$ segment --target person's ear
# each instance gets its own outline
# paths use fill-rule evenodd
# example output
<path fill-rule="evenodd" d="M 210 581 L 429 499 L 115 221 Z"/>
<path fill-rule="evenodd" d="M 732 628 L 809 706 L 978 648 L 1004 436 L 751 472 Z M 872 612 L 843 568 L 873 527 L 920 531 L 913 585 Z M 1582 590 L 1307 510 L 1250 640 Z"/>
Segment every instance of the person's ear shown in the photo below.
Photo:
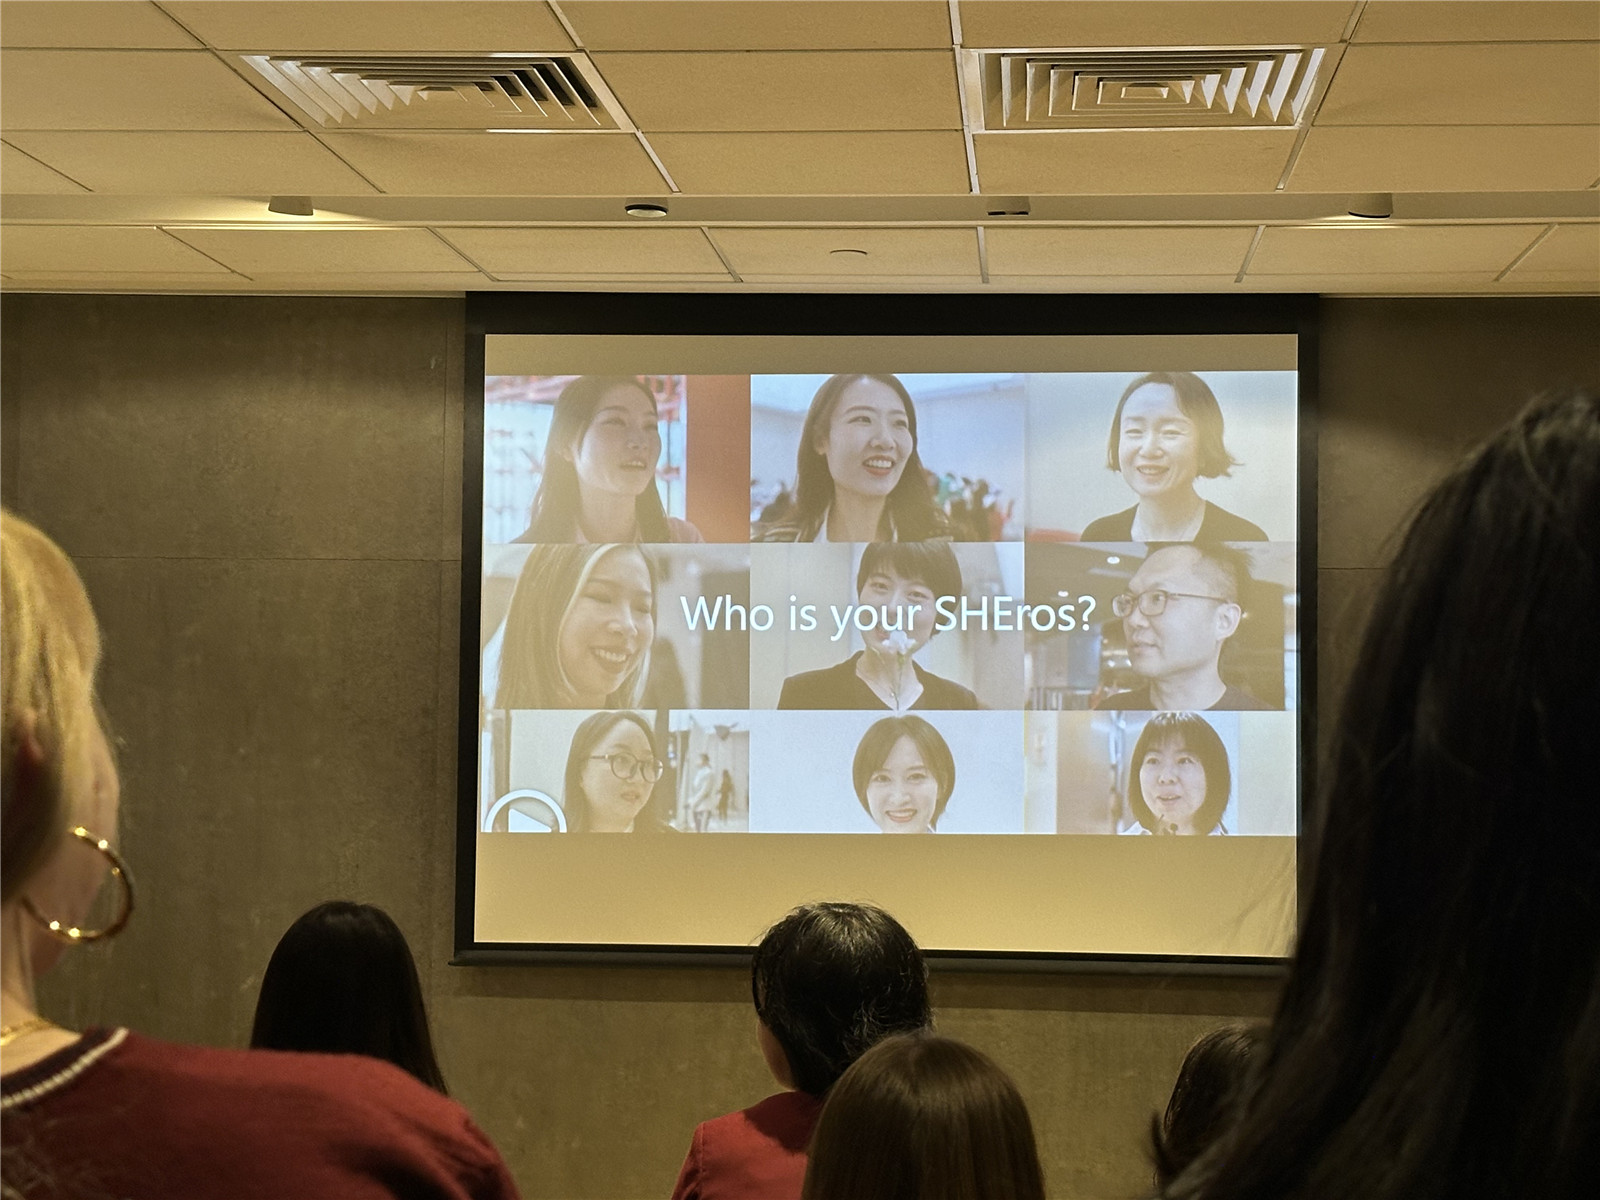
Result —
<path fill-rule="evenodd" d="M 1240 605 L 1233 602 L 1226 602 L 1218 606 L 1216 616 L 1216 630 L 1219 640 L 1225 639 L 1232 636 L 1237 630 L 1242 621 L 1243 613 Z"/>

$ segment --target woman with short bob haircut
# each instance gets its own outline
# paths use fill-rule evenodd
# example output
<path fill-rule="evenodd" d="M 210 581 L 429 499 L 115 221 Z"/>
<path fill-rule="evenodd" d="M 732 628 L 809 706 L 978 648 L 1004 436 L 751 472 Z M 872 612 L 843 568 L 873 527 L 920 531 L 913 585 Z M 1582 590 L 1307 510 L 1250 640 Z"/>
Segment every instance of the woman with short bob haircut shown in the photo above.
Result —
<path fill-rule="evenodd" d="M 1139 501 L 1130 509 L 1091 521 L 1078 537 L 1083 542 L 1202 542 L 1266 541 L 1262 528 L 1201 498 L 1195 489 L 1195 479 L 1226 477 L 1238 463 L 1223 441 L 1224 424 L 1221 409 L 1209 385 L 1191 371 L 1149 372 L 1134 379 L 1124 390 L 1114 412 L 1107 443 L 1106 467 L 1122 476 Z"/>
<path fill-rule="evenodd" d="M 937 729 L 917 715 L 907 714 L 882 718 L 869 727 L 859 743 L 852 765 L 852 778 L 859 803 L 884 833 L 934 833 L 956 784 L 956 767 L 949 746 Z"/>
<path fill-rule="evenodd" d="M 832 1089 L 817 1125 L 802 1194 L 803 1200 L 1043 1200 L 1046 1189 L 1027 1106 L 1011 1078 L 986 1055 L 960 1042 L 922 1032 L 887 1038 L 859 1058 Z"/>
<path fill-rule="evenodd" d="M 530 527 L 515 542 L 702 542 L 702 537 L 691 523 L 667 516 L 656 483 L 656 468 L 662 450 L 654 392 L 637 377 L 589 375 L 575 378 L 564 387 L 554 405 L 546 442 L 541 480 L 532 505 Z"/>
<path fill-rule="evenodd" d="M 830 377 L 816 392 L 803 423 L 797 454 L 794 506 L 780 521 L 757 529 L 753 540 L 775 542 L 839 542 L 910 541 L 949 536 L 948 523 L 936 505 L 919 455 L 916 408 L 904 384 L 894 375 L 843 374 Z"/>
<path fill-rule="evenodd" d="M 314 907 L 291 924 L 274 950 L 261 981 L 250 1044 L 255 1049 L 367 1055 L 395 1064 L 441 1094 L 449 1094 L 436 1059 L 417 970 L 407 939 L 392 918 L 377 906 L 332 900 Z"/>
<path fill-rule="evenodd" d="M 1136 740 L 1129 771 L 1128 803 L 1141 833 L 1158 834 L 1226 835 L 1222 821 L 1231 793 L 1231 769 L 1225 747 L 1215 729 L 1199 714 L 1166 712 L 1152 714 Z"/>
<path fill-rule="evenodd" d="M 697 1127 L 673 1197 L 678 1200 L 741 1196 L 753 1200 L 798 1200 L 805 1170 L 806 1151 L 824 1097 L 853 1063 L 883 1037 L 926 1028 L 932 1022 L 925 961 L 912 936 L 887 911 L 865 904 L 828 902 L 800 905 L 770 928 L 755 949 L 751 965 L 751 993 L 758 1022 L 757 1040 L 770 1072 L 785 1090 L 745 1110 L 706 1122 Z"/>
<path fill-rule="evenodd" d="M 595 712 L 579 724 L 572 737 L 564 775 L 563 806 L 567 832 L 661 832 L 671 827 L 648 813 L 655 786 L 665 767 L 657 751 L 654 732 L 642 714 L 629 710 Z"/>
<path fill-rule="evenodd" d="M 76 1033 L 39 1014 L 34 981 L 66 952 L 93 953 L 83 944 L 113 937 L 134 913 L 129 871 L 115 850 L 121 785 L 94 699 L 101 635 L 81 581 L 67 557 L 40 530 L 0 511 L 0 930 L 0 1152 L 7 1193 L 33 1198 L 182 1196 L 187 1200 L 237 1200 L 241 1197 L 359 1197 L 430 1196 L 456 1200 L 511 1200 L 517 1189 L 498 1153 L 461 1107 L 389 1063 L 357 1055 L 276 1054 L 170 1043 L 118 1027 Z M 117 893 L 113 916 L 94 920 L 94 898 L 108 875 Z M 185 984 L 146 965 L 155 986 Z"/>
<path fill-rule="evenodd" d="M 620 708 L 638 704 L 645 683 L 655 631 L 655 567 L 649 555 L 636 545 L 546 544 L 532 546 L 514 587 L 500 643 L 493 707 L 508 709 L 555 708 Z"/>
<path fill-rule="evenodd" d="M 1298 939 L 1257 1079 L 1228 1133 L 1165 1191 L 1172 1200 L 1412 1200 L 1590 1197 L 1600 1176 L 1600 842 L 1592 746 L 1600 714 L 1600 395 L 1571 391 L 1535 402 L 1447 475 L 1417 508 L 1379 587 L 1332 734 L 1319 797 L 1306 811 Z"/>

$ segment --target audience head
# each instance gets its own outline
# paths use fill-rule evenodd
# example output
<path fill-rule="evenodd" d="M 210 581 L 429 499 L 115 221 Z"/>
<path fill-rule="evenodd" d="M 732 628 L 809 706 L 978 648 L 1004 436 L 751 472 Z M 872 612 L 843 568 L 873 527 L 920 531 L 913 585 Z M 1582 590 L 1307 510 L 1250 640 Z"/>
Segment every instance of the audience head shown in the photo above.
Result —
<path fill-rule="evenodd" d="M 540 483 L 532 507 L 532 516 L 526 540 L 564 542 L 576 539 L 585 489 L 633 498 L 640 541 L 668 542 L 672 540 L 665 512 L 656 484 L 656 467 L 662 451 L 655 394 L 635 376 L 578 376 L 565 386 L 553 406 Z"/>
<path fill-rule="evenodd" d="M 82 923 L 105 876 L 105 859 L 76 843 L 70 829 L 81 825 L 103 840 L 115 837 L 119 802 L 118 780 L 106 735 L 96 709 L 94 690 L 100 655 L 100 631 L 81 580 L 69 559 L 49 538 L 25 520 L 0 512 L 0 653 L 3 657 L 3 746 L 0 772 L 3 782 L 0 877 L 7 914 L 18 904 L 32 919 L 5 928 L 26 930 L 27 945 L 20 965 L 26 976 L 49 968 L 60 954 L 61 943 L 44 932 L 43 920 L 56 920 L 68 928 Z"/>
<path fill-rule="evenodd" d="M 931 1021 L 925 962 L 911 935 L 887 912 L 866 904 L 827 902 L 799 906 L 768 930 L 757 946 L 752 961 L 752 991 L 756 1013 L 766 1034 L 781 1052 L 783 1062 L 773 1064 L 781 1081 L 811 1095 L 822 1096 L 860 1055 L 886 1035 L 925 1028 Z"/>
<path fill-rule="evenodd" d="M 1170 1189 L 1170 1196 L 1240 1199 L 1345 1196 L 1392 1200 L 1471 1195 L 1577 1196 L 1592 1191 L 1600 1166 L 1600 830 L 1594 819 L 1595 775 L 1583 749 L 1600 722 L 1600 398 L 1570 392 L 1534 403 L 1447 476 L 1421 503 L 1381 584 L 1337 722 L 1321 794 L 1307 815 L 1299 940 L 1259 1078 L 1224 1144 Z"/>
<path fill-rule="evenodd" d="M 922 1032 L 886 1038 L 848 1069 L 830 1093 L 814 1132 L 802 1200 L 1044 1200 L 1043 1176 L 1028 1111 L 1013 1081 L 990 1058 L 962 1043 Z"/>
<path fill-rule="evenodd" d="M 391 1062 L 441 1093 L 448 1092 L 436 1061 L 418 974 L 406 938 L 389 915 L 375 906 L 335 900 L 316 906 L 291 924 L 273 952 L 262 980 L 251 1038 L 251 1048 L 293 1051 L 358 1054 Z"/>
<path fill-rule="evenodd" d="M 1166 712 L 1151 715 L 1136 740 L 1129 771 L 1128 796 L 1130 810 L 1141 826 L 1153 833 L 1208 835 L 1220 825 L 1231 793 L 1231 771 L 1225 747 L 1213 727 L 1199 714 Z"/>
<path fill-rule="evenodd" d="M 656 630 L 655 570 L 650 556 L 637 545 L 579 544 L 535 544 L 531 548 L 514 588 L 506 619 L 494 707 L 507 709 L 624 707 L 637 703 L 643 690 Z"/>
<path fill-rule="evenodd" d="M 1152 1146 L 1157 1186 L 1165 1188 L 1214 1142 L 1233 1116 L 1251 1073 L 1259 1060 L 1264 1032 L 1259 1026 L 1228 1026 L 1203 1035 L 1187 1052 L 1163 1116 L 1152 1118 Z"/>

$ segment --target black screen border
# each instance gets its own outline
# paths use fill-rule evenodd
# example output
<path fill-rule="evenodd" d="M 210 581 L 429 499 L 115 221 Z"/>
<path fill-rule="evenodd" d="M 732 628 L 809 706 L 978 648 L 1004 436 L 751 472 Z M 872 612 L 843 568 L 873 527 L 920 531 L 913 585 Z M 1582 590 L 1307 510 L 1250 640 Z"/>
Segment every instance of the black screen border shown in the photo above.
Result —
<path fill-rule="evenodd" d="M 1317 445 L 1319 300 L 1313 294 L 1012 294 L 776 293 L 472 293 L 465 296 L 462 535 L 453 965 L 749 966 L 751 947 L 697 945 L 479 942 L 475 936 L 480 636 L 486 340 L 489 334 L 751 336 L 1092 336 L 1297 334 L 1298 430 L 1299 727 L 1297 841 L 1315 791 L 1317 667 Z M 1282 975 L 1288 959 L 1268 956 L 1187 956 L 1053 952 L 1000 952 L 948 949 L 925 952 L 933 969 L 1133 975 Z"/>

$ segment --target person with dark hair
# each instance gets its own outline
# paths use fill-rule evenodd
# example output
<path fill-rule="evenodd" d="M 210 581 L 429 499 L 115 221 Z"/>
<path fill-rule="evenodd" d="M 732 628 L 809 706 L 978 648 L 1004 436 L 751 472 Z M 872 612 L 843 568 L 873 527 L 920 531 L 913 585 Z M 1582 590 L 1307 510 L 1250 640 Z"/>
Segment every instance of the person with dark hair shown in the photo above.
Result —
<path fill-rule="evenodd" d="M 1237 463 L 1224 444 L 1222 411 L 1211 388 L 1196 374 L 1182 371 L 1146 373 L 1131 381 L 1119 399 L 1108 436 L 1106 466 L 1120 474 L 1139 500 L 1132 508 L 1090 522 L 1079 536 L 1084 542 L 1212 542 L 1269 540 L 1262 528 L 1201 498 L 1195 488 L 1195 479 L 1228 476 Z"/>
<path fill-rule="evenodd" d="M 580 723 L 571 739 L 565 771 L 562 804 L 568 833 L 612 833 L 661 832 L 671 828 L 645 811 L 666 765 L 657 753 L 654 733 L 643 715 L 631 710 L 594 712 Z"/>
<path fill-rule="evenodd" d="M 903 383 L 894 375 L 841 374 L 830 377 L 815 394 L 803 425 L 797 455 L 794 506 L 776 523 L 755 528 L 752 540 L 770 542 L 839 542 L 910 541 L 949 536 L 948 523 L 936 504 L 918 453 L 917 417 L 914 404 Z"/>
<path fill-rule="evenodd" d="M 1237 632 L 1244 615 L 1241 598 L 1249 577 L 1247 559 L 1230 547 L 1180 544 L 1153 548 L 1128 583 L 1129 590 L 1113 599 L 1112 612 L 1122 618 L 1131 669 L 1145 681 L 1136 687 L 1101 698 L 1096 708 L 1114 710 L 1258 710 L 1268 707 L 1242 688 L 1225 683 L 1219 669 L 1224 643 Z"/>
<path fill-rule="evenodd" d="M 935 602 L 942 597 L 963 595 L 961 570 L 952 546 L 946 541 L 876 542 L 864 547 L 857 575 L 857 604 L 876 610 L 873 627 L 862 634 L 867 649 L 832 667 L 786 677 L 776 706 L 780 709 L 977 709 L 980 705 L 972 690 L 927 671 L 913 661 L 913 656 L 935 635 Z"/>
<path fill-rule="evenodd" d="M 1043 1173 L 1027 1108 L 1013 1080 L 986 1055 L 958 1041 L 922 1032 L 886 1038 L 858 1059 L 832 1089 L 818 1121 L 802 1192 L 803 1200 L 1045 1200 Z"/>
<path fill-rule="evenodd" d="M 766 932 L 753 954 L 751 984 L 760 1050 L 775 1079 L 786 1089 L 747 1109 L 698 1125 L 672 1200 L 798 1200 L 805 1170 L 807 1147 L 825 1095 L 856 1059 L 885 1036 L 926 1028 L 932 1022 L 924 958 L 912 937 L 891 915 L 871 905 L 827 901 L 799 906 Z"/>
<path fill-rule="evenodd" d="M 515 583 L 502 633 L 491 639 L 484 655 L 484 689 L 496 709 L 621 707 L 641 702 L 656 630 L 655 566 L 639 545 L 533 545 Z"/>
<path fill-rule="evenodd" d="M 1137 823 L 1125 832 L 1164 835 L 1227 835 L 1222 819 L 1231 794 L 1232 774 L 1224 744 L 1211 725 L 1196 713 L 1155 712 L 1139 733 L 1132 756 L 1128 785 L 1128 805 Z"/>
<path fill-rule="evenodd" d="M 448 1094 L 434 1051 L 418 974 L 409 945 L 393 919 L 379 907 L 333 900 L 317 906 L 298 918 L 282 936 L 270 959 L 260 987 L 250 1043 L 256 1049 L 365 1055 L 391 1062 L 442 1094 Z"/>
<path fill-rule="evenodd" d="M 436 1197 L 440 1200 L 513 1200 L 517 1189 L 498 1153 L 462 1107 L 389 1063 L 358 1055 L 275 1054 L 164 1042 L 117 1027 L 75 1032 L 40 1014 L 34 980 L 66 954 L 117 935 L 133 914 L 134 894 L 128 868 L 114 848 L 121 798 L 117 772 L 94 696 L 101 650 L 100 630 L 79 576 L 65 553 L 34 527 L 6 512 L 0 514 L 0 915 L 0 1138 L 6 1194 L 45 1200 L 88 1197 L 182 1197 L 186 1200 L 238 1200 L 243 1197 Z M 115 911 L 105 922 L 93 920 L 95 896 L 109 879 Z M 146 964 L 148 981 L 163 987 L 161 972 Z"/>
<path fill-rule="evenodd" d="M 1196 1041 L 1185 1056 L 1163 1115 L 1151 1117 L 1151 1145 L 1157 1189 L 1167 1187 L 1216 1140 L 1233 1117 L 1251 1072 L 1259 1063 L 1264 1035 L 1263 1027 L 1240 1025 L 1213 1030 Z"/>
<path fill-rule="evenodd" d="M 957 782 L 955 763 L 946 741 L 932 725 L 916 715 L 884 717 L 868 728 L 857 747 L 852 766 L 852 779 L 861 806 L 884 833 L 934 833 Z"/>
<path fill-rule="evenodd" d="M 662 451 L 657 404 L 652 390 L 636 376 L 577 376 L 563 388 L 555 403 L 546 442 L 542 474 L 532 507 L 530 526 L 514 542 L 679 543 L 704 541 L 697 529 L 687 521 L 667 516 L 656 485 L 656 468 Z"/>
<path fill-rule="evenodd" d="M 1445 477 L 1419 506 L 1380 584 L 1332 735 L 1318 799 L 1306 812 L 1299 933 L 1257 1079 L 1219 1143 L 1168 1187 L 1169 1200 L 1453 1200 L 1457 1197 L 1562 1200 L 1592 1196 L 1600 1173 L 1600 836 L 1590 744 L 1600 718 L 1600 395 L 1571 391 L 1536 401 Z"/>

